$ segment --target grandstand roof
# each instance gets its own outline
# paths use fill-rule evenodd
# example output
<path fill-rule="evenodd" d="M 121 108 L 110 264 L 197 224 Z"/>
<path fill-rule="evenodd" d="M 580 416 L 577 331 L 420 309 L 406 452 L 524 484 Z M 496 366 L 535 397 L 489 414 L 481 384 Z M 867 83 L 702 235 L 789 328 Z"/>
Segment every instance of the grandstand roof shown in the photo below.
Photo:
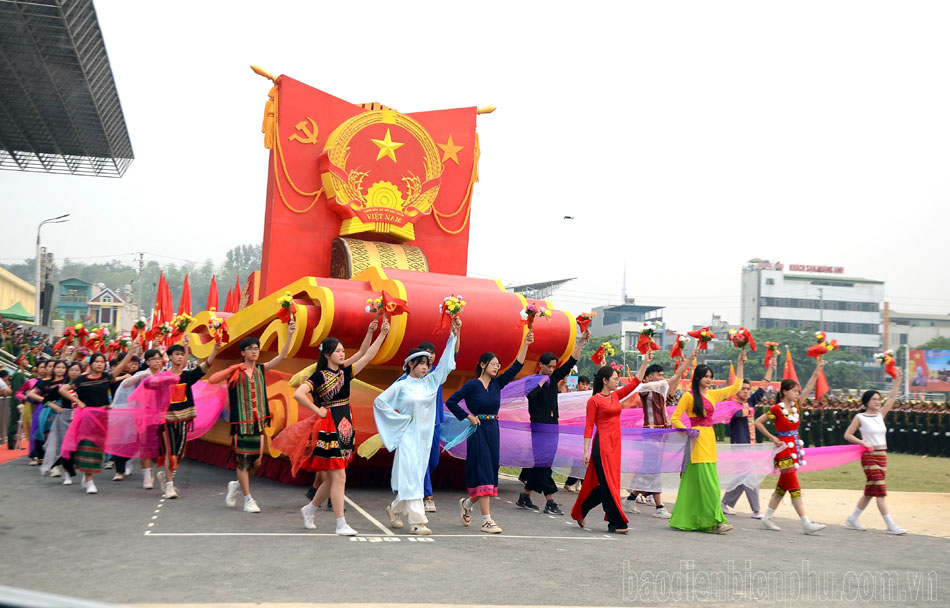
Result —
<path fill-rule="evenodd" d="M 0 0 L 0 169 L 121 177 L 134 157 L 128 132 L 95 10 L 91 0 Z"/>

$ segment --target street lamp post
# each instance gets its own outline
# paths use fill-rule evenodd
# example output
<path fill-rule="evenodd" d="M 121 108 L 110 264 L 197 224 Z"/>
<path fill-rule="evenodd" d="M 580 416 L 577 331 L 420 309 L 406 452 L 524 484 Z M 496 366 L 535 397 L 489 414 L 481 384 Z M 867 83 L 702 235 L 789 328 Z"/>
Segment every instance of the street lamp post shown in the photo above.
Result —
<path fill-rule="evenodd" d="M 40 304 L 41 298 L 40 294 L 41 276 L 40 241 L 40 233 L 42 226 L 48 223 L 60 223 L 69 222 L 68 218 L 70 214 L 65 214 L 57 217 L 46 219 L 39 224 L 37 231 L 36 245 L 35 274 L 35 301 L 34 322 L 37 327 L 41 324 Z"/>

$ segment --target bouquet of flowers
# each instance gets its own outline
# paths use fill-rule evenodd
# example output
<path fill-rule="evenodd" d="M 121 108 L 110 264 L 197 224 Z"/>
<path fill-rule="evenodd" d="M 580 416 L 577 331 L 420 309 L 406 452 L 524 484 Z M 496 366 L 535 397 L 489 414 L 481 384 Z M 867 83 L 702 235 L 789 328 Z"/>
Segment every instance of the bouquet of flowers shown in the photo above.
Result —
<path fill-rule="evenodd" d="M 671 353 L 671 358 L 675 359 L 684 356 L 683 350 L 688 342 L 690 337 L 677 333 Z"/>
<path fill-rule="evenodd" d="M 767 371 L 771 364 L 772 359 L 778 357 L 780 352 L 778 347 L 780 346 L 778 342 L 770 341 L 765 342 L 766 349 L 763 364 Z"/>
<path fill-rule="evenodd" d="M 214 339 L 217 345 L 219 345 L 230 340 L 226 320 L 218 317 L 212 311 L 208 320 L 207 325 L 209 332 Z"/>
<path fill-rule="evenodd" d="M 889 349 L 881 353 L 875 353 L 874 358 L 885 367 L 885 373 L 893 379 L 897 379 L 898 374 L 895 355 L 894 351 Z"/>
<path fill-rule="evenodd" d="M 453 320 L 458 317 L 467 304 L 462 295 L 452 295 L 445 298 L 438 306 L 440 315 L 439 320 L 433 333 L 437 335 L 446 328 L 450 327 Z"/>
<path fill-rule="evenodd" d="M 124 352 L 129 350 L 132 346 L 134 342 L 133 339 L 127 336 L 120 334 L 115 341 L 120 349 Z"/>
<path fill-rule="evenodd" d="M 615 370 L 618 374 L 623 375 L 624 370 L 624 366 L 615 362 L 611 362 L 610 365 L 611 369 Z"/>
<path fill-rule="evenodd" d="M 84 358 L 89 356 L 92 354 L 90 350 L 84 346 L 80 346 L 77 350 L 76 353 L 79 358 Z"/>
<path fill-rule="evenodd" d="M 382 298 L 381 297 L 377 298 L 370 298 L 366 300 L 365 312 L 375 314 L 378 316 L 382 313 L 383 309 L 383 305 Z"/>
<path fill-rule="evenodd" d="M 604 342 L 591 357 L 591 360 L 597 365 L 601 365 L 604 361 L 606 357 L 611 357 L 615 355 L 615 351 L 613 345 L 609 342 Z"/>
<path fill-rule="evenodd" d="M 708 343 L 714 339 L 716 339 L 714 333 L 710 331 L 709 326 L 698 330 L 688 332 L 688 336 L 698 339 L 698 349 L 703 351 L 707 350 Z"/>
<path fill-rule="evenodd" d="M 135 322 L 131 331 L 131 340 L 139 340 L 143 346 L 146 341 L 146 335 L 147 321 L 144 317 L 140 317 L 140 319 Z"/>
<path fill-rule="evenodd" d="M 642 354 L 646 354 L 649 350 L 659 350 L 659 346 L 652 338 L 659 329 L 659 325 L 649 321 L 643 323 L 641 327 L 637 346 L 637 350 Z"/>
<path fill-rule="evenodd" d="M 104 339 L 101 335 L 101 330 L 97 330 L 89 333 L 84 345 L 93 353 L 98 352 L 104 343 Z"/>
<path fill-rule="evenodd" d="M 729 330 L 729 339 L 736 348 L 743 349 L 748 345 L 754 353 L 757 351 L 754 339 L 750 331 L 743 327 L 741 327 L 737 330 Z"/>
<path fill-rule="evenodd" d="M 57 351 L 62 349 L 72 344 L 76 337 L 74 327 L 67 327 L 62 333 L 62 338 L 54 344 L 53 349 Z"/>
<path fill-rule="evenodd" d="M 522 322 L 526 324 L 529 330 L 532 330 L 535 317 L 545 318 L 546 320 L 550 321 L 551 316 L 550 312 L 543 307 L 538 306 L 532 303 L 525 307 L 520 314 Z"/>
<path fill-rule="evenodd" d="M 597 312 L 585 312 L 577 316 L 575 320 L 581 333 L 583 333 L 587 331 L 592 320 L 597 316 Z"/>
<path fill-rule="evenodd" d="M 827 337 L 825 333 L 821 331 L 815 333 L 816 343 L 807 349 L 807 355 L 813 357 L 820 357 L 832 351 L 840 348 L 836 340 L 827 341 Z"/>
<path fill-rule="evenodd" d="M 173 322 L 175 330 L 176 335 L 185 333 L 188 328 L 195 320 L 194 318 L 186 313 L 183 313 L 177 316 L 176 316 Z"/>
<path fill-rule="evenodd" d="M 292 317 L 296 315 L 297 309 L 290 291 L 285 291 L 284 295 L 278 298 L 278 303 L 280 307 L 276 316 L 279 320 L 285 324 L 289 324 Z"/>
<path fill-rule="evenodd" d="M 78 338 L 80 346 L 85 345 L 86 340 L 89 335 L 89 331 L 84 327 L 82 323 L 74 325 L 74 330 L 75 336 Z"/>
<path fill-rule="evenodd" d="M 165 321 L 160 324 L 158 328 L 158 332 L 164 339 L 171 335 L 175 331 L 175 327 L 172 323 Z"/>

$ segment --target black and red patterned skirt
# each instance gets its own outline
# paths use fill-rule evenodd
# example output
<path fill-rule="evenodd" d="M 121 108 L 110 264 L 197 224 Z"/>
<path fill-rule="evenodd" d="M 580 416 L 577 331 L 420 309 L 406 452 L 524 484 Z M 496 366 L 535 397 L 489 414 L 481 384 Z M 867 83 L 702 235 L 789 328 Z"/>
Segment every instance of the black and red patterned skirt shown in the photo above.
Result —
<path fill-rule="evenodd" d="M 870 452 L 864 452 L 861 457 L 861 464 L 865 474 L 866 480 L 864 495 L 870 497 L 883 497 L 887 495 L 886 484 L 885 484 L 887 460 L 885 450 L 877 450 Z"/>
<path fill-rule="evenodd" d="M 308 471 L 320 471 L 346 468 L 352 459 L 354 452 L 355 429 L 353 425 L 349 403 L 328 408 L 330 413 L 324 418 L 316 418 L 307 446 L 307 451 L 310 455 L 305 457 L 301 464 L 301 468 Z"/>

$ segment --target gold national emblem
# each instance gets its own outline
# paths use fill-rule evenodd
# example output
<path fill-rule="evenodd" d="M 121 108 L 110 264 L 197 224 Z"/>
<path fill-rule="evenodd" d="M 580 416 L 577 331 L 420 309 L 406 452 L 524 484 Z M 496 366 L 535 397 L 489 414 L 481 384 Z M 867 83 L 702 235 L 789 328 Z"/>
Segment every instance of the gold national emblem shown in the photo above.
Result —
<path fill-rule="evenodd" d="M 339 125 L 328 138 L 320 163 L 321 176 L 329 204 L 343 219 L 340 235 L 345 236 L 368 232 L 383 235 L 389 235 L 403 241 L 415 240 L 413 224 L 419 217 L 430 214 L 440 186 L 443 167 L 438 148 L 430 135 L 421 124 L 410 117 L 390 109 L 364 111 Z M 350 159 L 351 141 L 365 129 L 376 124 L 392 125 L 399 128 L 394 134 L 388 127 L 384 139 L 370 139 L 378 148 L 375 167 L 387 162 L 390 167 L 409 163 L 403 160 L 413 160 L 408 147 L 403 147 L 406 133 L 418 143 L 423 152 L 422 165 L 424 175 L 417 175 L 410 170 L 403 171 L 398 180 L 374 179 L 373 158 Z M 364 168 L 359 162 L 370 164 L 371 168 Z M 404 142 L 393 141 L 393 135 Z"/>

